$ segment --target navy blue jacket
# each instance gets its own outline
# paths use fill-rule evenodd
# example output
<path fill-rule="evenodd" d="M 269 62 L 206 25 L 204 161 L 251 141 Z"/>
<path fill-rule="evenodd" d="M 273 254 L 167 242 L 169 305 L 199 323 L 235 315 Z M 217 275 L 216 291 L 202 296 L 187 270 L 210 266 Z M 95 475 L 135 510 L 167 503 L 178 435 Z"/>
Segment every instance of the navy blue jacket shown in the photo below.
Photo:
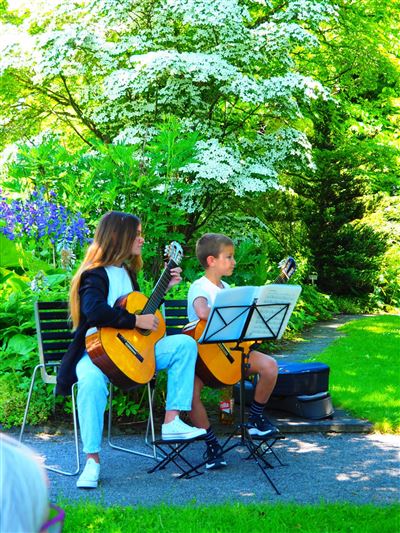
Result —
<path fill-rule="evenodd" d="M 92 327 L 111 327 L 119 329 L 130 329 L 135 327 L 136 319 L 135 315 L 128 312 L 127 310 L 116 307 L 112 307 L 107 303 L 107 299 L 109 290 L 109 280 L 104 266 L 83 272 L 81 278 L 79 291 L 80 301 L 80 322 L 73 339 L 67 351 L 62 359 L 57 378 L 56 393 L 65 396 L 71 394 L 71 387 L 77 381 L 76 370 L 76 365 L 83 355 L 85 348 L 85 338 L 87 330 Z M 136 279 L 132 277 L 133 288 L 138 291 L 139 289 Z"/>

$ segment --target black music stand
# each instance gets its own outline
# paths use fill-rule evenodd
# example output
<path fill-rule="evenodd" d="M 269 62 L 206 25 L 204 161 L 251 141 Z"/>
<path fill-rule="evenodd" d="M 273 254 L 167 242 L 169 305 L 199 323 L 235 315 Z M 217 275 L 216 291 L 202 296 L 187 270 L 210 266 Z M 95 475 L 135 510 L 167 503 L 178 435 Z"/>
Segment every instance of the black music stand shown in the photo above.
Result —
<path fill-rule="evenodd" d="M 254 341 L 254 345 L 265 340 L 280 339 L 285 329 L 301 290 L 300 286 L 292 285 L 270 285 L 263 287 L 254 287 L 233 289 L 229 289 L 219 292 L 211 311 L 203 335 L 199 340 L 202 344 L 220 342 L 235 342 L 236 346 L 230 349 L 241 351 L 240 408 L 240 422 L 236 429 L 223 444 L 223 451 L 227 452 L 238 446 L 246 446 L 249 452 L 247 459 L 253 458 L 278 495 L 279 491 L 265 470 L 273 468 L 272 464 L 266 460 L 265 455 L 270 452 L 277 460 L 279 464 L 284 465 L 272 449 L 273 445 L 279 440 L 285 438 L 281 433 L 263 436 L 254 436 L 249 433 L 249 426 L 245 422 L 245 390 L 244 383 L 246 375 L 246 371 L 249 367 L 248 359 L 250 350 L 246 353 L 240 344 L 246 341 Z M 239 429 L 240 435 L 240 441 L 230 444 L 231 439 L 237 434 Z"/>

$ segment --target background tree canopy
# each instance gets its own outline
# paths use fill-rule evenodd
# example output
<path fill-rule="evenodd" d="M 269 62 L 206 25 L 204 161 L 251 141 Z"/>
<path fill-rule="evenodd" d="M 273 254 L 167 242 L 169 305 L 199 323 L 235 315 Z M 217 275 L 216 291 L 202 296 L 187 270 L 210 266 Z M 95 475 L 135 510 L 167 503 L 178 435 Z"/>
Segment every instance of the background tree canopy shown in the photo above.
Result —
<path fill-rule="evenodd" d="M 148 295 L 163 264 L 162 253 L 165 243 L 175 238 L 185 246 L 184 273 L 186 280 L 174 294 L 185 298 L 188 282 L 199 276 L 200 269 L 193 252 L 196 239 L 205 231 L 226 232 L 235 242 L 237 267 L 230 283 L 258 285 L 275 280 L 278 272 L 277 263 L 287 254 L 294 256 L 299 266 L 293 281 L 302 284 L 302 294 L 289 323 L 289 334 L 341 310 L 353 312 L 400 308 L 399 115 L 399 6 L 389 0 L 281 0 L 0 0 L 0 424 L 21 424 L 31 370 L 37 362 L 32 300 L 66 300 L 71 277 L 100 216 L 109 209 L 133 211 L 141 216 L 147 239 L 140 285 Z M 51 412 L 52 396 L 38 385 L 31 416 L 33 424 L 45 420 Z M 114 398 L 119 416 L 143 412 L 140 397 L 135 392 Z M 309 273 L 317 272 L 317 287 L 310 286 Z"/>
<path fill-rule="evenodd" d="M 166 240 L 176 238 L 187 245 L 186 272 L 189 280 L 200 270 L 192 256 L 195 239 L 204 231 L 223 231 L 233 236 L 238 245 L 236 283 L 265 283 L 270 267 L 287 252 L 299 259 L 299 279 L 306 281 L 309 272 L 317 270 L 321 290 L 340 295 L 355 294 L 382 306 L 399 304 L 399 215 L 398 208 L 399 166 L 399 11 L 394 2 L 289 0 L 283 2 L 260 0 L 99 0 L 28 2 L 0 1 L 2 31 L 0 69 L 2 190 L 4 207 L 13 200 L 31 201 L 33 192 L 82 216 L 91 230 L 106 209 L 137 211 L 150 233 L 146 253 L 147 279 L 157 275 L 160 265 L 160 251 Z M 76 240 L 69 245 L 74 255 L 81 252 Z M 53 259 L 62 247 L 55 241 Z M 41 247 L 31 239 L 30 249 Z"/>

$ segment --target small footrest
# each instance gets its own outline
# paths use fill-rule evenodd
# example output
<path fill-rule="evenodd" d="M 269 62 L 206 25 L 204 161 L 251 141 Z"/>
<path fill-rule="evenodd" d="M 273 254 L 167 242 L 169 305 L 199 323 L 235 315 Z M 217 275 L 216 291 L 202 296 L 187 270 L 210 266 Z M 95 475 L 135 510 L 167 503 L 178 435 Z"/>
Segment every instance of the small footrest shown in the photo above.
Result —
<path fill-rule="evenodd" d="M 182 440 L 182 439 L 167 440 L 159 439 L 156 440 L 151 443 L 153 445 L 163 454 L 164 458 L 156 465 L 152 468 L 148 470 L 148 473 L 152 473 L 158 470 L 164 469 L 171 462 L 177 466 L 182 473 L 177 478 L 189 478 L 197 476 L 203 473 L 197 469 L 198 467 L 193 465 L 183 454 L 184 450 L 194 442 L 205 440 L 204 434 L 195 438 Z"/>

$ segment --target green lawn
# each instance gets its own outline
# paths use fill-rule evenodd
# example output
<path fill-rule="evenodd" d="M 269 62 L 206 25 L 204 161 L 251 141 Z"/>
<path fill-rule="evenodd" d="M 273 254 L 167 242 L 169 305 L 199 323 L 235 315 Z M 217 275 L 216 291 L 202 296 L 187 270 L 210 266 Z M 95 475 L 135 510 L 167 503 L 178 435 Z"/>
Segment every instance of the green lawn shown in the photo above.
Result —
<path fill-rule="evenodd" d="M 212 533 L 217 532 L 259 532 L 280 533 L 291 532 L 312 533 L 355 532 L 370 533 L 374 532 L 385 533 L 400 531 L 400 505 L 394 505 L 378 507 L 370 505 L 332 504 L 309 505 L 283 504 L 274 505 L 262 504 L 245 505 L 241 504 L 200 507 L 192 506 L 180 507 L 163 505 L 151 508 L 114 507 L 108 508 L 92 504 L 64 505 L 66 516 L 64 533 L 86 531 L 121 533 L 130 533 L 138 531 L 151 532 L 195 533 L 200 532 Z"/>
<path fill-rule="evenodd" d="M 327 349 L 313 358 L 329 365 L 331 370 L 330 377 L 330 390 L 334 405 L 342 407 L 359 417 L 366 418 L 374 423 L 375 430 L 383 432 L 400 432 L 400 316 L 383 315 L 351 321 L 340 328 L 346 335 L 337 340 Z"/>

